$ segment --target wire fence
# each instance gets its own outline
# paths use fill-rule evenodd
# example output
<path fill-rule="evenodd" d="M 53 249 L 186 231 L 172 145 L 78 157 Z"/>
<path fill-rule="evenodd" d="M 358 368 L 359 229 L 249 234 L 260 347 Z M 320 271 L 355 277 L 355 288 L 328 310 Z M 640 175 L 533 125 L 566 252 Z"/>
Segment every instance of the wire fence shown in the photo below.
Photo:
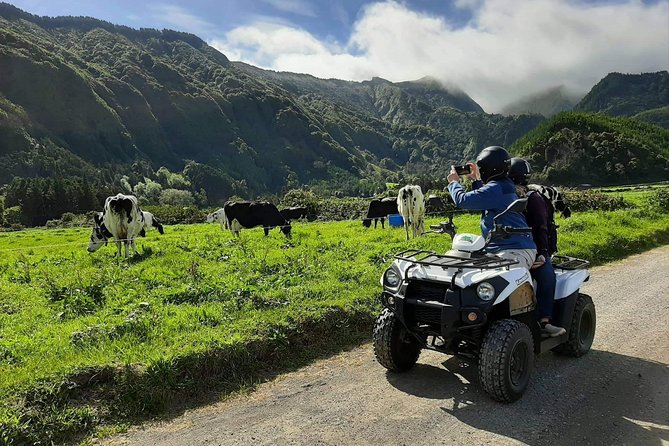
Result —
<path fill-rule="evenodd" d="M 15 252 L 42 249 L 66 247 L 88 247 L 90 242 L 73 241 L 72 242 L 36 245 L 7 248 L 0 248 L 0 252 Z M 470 213 L 469 211 L 458 210 L 454 211 L 442 211 L 428 212 L 423 215 L 427 216 L 447 216 L 450 214 L 457 214 Z M 185 239 L 184 234 L 164 234 L 151 239 L 158 240 L 180 238 Z M 107 240 L 108 243 L 125 242 L 137 241 L 138 237 L 132 238 L 116 239 L 112 237 Z M 279 225 L 268 227 L 270 229 L 293 227 L 292 223 L 285 225 Z M 76 228 L 55 228 L 52 230 L 59 229 L 89 229 L 83 226 Z M 211 232 L 204 235 L 214 235 L 220 232 Z M 359 220 L 359 218 L 352 218 L 347 221 Z M 384 217 L 376 217 L 380 219 L 383 218 L 387 219 L 388 215 Z M 213 224 L 219 224 L 219 221 L 214 221 Z M 240 227 L 240 229 L 252 229 L 250 228 Z M 303 220 L 301 219 L 293 220 L 293 222 Z M 14 231 L 6 233 L 14 233 Z M 322 221 L 318 223 L 324 223 Z"/>

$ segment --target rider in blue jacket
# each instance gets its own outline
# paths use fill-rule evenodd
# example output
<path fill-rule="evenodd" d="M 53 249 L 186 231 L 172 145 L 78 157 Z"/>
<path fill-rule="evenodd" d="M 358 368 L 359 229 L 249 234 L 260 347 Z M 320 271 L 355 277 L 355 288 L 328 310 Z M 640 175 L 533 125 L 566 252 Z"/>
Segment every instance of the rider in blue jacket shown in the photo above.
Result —
<path fill-rule="evenodd" d="M 497 146 L 492 146 L 483 149 L 477 158 L 476 163 L 469 163 L 472 171 L 468 176 L 474 180 L 471 192 L 466 192 L 459 182 L 460 178 L 453 166 L 447 178 L 449 182 L 448 189 L 456 206 L 463 209 L 483 211 L 481 218 L 481 228 L 484 238 L 494 228 L 493 218 L 507 208 L 512 202 L 518 198 L 514 184 L 507 176 L 510 163 L 510 156 L 504 148 Z M 536 246 L 530 233 L 511 234 L 508 238 L 495 238 L 487 245 L 487 250 L 501 257 L 518 261 L 520 265 L 530 269 L 536 259 Z M 497 223 L 507 226 L 519 228 L 528 226 L 523 213 L 510 212 L 500 218 Z"/>

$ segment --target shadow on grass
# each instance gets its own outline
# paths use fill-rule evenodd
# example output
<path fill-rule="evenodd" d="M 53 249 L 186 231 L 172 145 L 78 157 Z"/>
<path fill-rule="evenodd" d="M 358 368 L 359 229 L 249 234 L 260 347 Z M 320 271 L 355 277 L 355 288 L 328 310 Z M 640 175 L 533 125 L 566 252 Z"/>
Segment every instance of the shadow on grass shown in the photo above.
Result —
<path fill-rule="evenodd" d="M 510 405 L 494 402 L 478 385 L 477 366 L 452 357 L 442 363 L 443 368 L 418 363 L 410 372 L 402 374 L 387 373 L 388 382 L 400 391 L 423 398 L 445 400 L 441 414 L 434 413 L 435 423 L 454 417 L 473 428 L 504 436 L 530 445 L 577 444 L 631 444 L 660 445 L 669 440 L 669 399 L 665 397 L 669 386 L 669 369 L 666 364 L 594 349 L 582 358 L 570 358 L 549 354 L 538 357 L 529 388 L 520 400 Z"/>

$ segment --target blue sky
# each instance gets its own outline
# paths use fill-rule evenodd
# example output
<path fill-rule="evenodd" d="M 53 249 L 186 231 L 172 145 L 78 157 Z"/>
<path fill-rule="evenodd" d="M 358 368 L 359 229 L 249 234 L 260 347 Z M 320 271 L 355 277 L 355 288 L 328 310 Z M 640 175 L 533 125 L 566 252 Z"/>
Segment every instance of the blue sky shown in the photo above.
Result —
<path fill-rule="evenodd" d="M 169 28 L 185 28 L 206 40 L 221 37 L 233 28 L 259 21 L 273 21 L 302 28 L 322 39 L 344 42 L 348 39 L 353 24 L 364 6 L 374 2 L 370 0 L 232 0 L 148 1 L 117 0 L 111 1 L 80 0 L 9 0 L 8 2 L 35 15 L 58 16 L 62 15 L 89 16 L 132 27 Z M 442 0 L 414 0 L 402 2 L 414 10 L 445 17 L 454 24 L 464 24 L 471 16 L 468 11 L 455 7 L 454 1 Z"/>
<path fill-rule="evenodd" d="M 463 89 L 488 111 L 495 111 L 524 95 L 561 85 L 582 94 L 610 71 L 637 73 L 669 69 L 669 0 L 262 0 L 156 0 L 140 1 L 120 0 L 106 1 L 84 0 L 8 0 L 12 4 L 32 14 L 54 16 L 62 15 L 89 16 L 132 27 L 169 28 L 196 34 L 230 58 L 273 70 L 309 73 L 319 77 L 362 80 L 377 76 L 396 81 L 416 79 L 427 75 L 443 81 L 445 85 Z"/>

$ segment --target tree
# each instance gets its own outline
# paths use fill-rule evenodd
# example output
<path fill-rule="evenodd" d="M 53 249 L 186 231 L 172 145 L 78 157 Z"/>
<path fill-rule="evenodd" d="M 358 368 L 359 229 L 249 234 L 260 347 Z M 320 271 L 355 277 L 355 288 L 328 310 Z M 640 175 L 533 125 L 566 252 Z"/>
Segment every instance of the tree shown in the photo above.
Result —
<path fill-rule="evenodd" d="M 195 199 L 192 193 L 188 191 L 175 189 L 165 189 L 160 193 L 159 203 L 162 205 L 168 205 L 189 206 L 195 204 Z"/>

